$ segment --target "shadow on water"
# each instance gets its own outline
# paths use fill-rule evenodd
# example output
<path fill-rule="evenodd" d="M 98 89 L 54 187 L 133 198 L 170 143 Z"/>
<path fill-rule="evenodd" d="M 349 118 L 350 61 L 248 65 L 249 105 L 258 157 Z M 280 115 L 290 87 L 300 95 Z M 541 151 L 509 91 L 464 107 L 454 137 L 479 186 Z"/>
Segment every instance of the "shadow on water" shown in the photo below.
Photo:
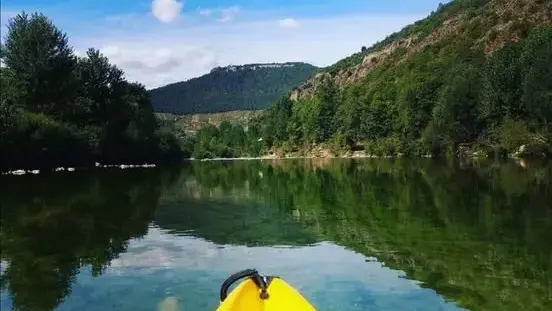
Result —
<path fill-rule="evenodd" d="M 386 160 L 288 160 L 280 161 L 195 162 L 184 167 L 149 170 L 107 171 L 0 178 L 2 269 L 2 289 L 8 292 L 15 310 L 53 310 L 68 296 L 81 268 L 88 268 L 96 275 L 100 275 L 113 259 L 126 252 L 129 240 L 146 235 L 150 222 L 174 235 L 196 236 L 220 245 L 272 246 L 278 245 L 302 246 L 324 241 L 329 241 L 378 260 L 393 269 L 404 271 L 407 277 L 470 310 L 546 310 L 552 303 L 552 199 L 552 165 L 519 165 L 515 163 L 483 163 L 461 166 L 428 161 Z"/>

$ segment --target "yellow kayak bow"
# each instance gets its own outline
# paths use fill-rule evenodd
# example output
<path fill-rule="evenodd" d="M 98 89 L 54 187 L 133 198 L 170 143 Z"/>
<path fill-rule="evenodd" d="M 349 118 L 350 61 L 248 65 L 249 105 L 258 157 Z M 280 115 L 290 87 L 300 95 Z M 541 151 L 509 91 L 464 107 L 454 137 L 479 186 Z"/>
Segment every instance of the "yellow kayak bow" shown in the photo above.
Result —
<path fill-rule="evenodd" d="M 278 277 L 270 276 L 261 276 L 255 269 L 248 269 L 232 275 L 222 284 L 220 292 L 220 304 L 217 311 L 316 311 L 314 307 L 296 290 Z M 231 285 L 241 279 L 245 279 L 233 289 L 228 296 L 228 291 Z"/>

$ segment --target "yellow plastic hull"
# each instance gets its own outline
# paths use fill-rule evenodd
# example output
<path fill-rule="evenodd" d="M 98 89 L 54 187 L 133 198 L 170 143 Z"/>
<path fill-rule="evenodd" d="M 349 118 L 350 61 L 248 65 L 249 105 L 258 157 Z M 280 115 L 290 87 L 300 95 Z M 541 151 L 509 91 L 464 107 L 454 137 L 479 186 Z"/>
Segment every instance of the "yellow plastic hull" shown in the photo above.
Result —
<path fill-rule="evenodd" d="M 251 279 L 247 279 L 241 282 L 228 296 L 220 305 L 217 311 L 316 311 L 314 307 L 295 289 L 279 278 L 275 278 L 270 283 L 267 289 L 269 295 L 268 299 L 260 299 L 260 291 L 256 284 Z"/>

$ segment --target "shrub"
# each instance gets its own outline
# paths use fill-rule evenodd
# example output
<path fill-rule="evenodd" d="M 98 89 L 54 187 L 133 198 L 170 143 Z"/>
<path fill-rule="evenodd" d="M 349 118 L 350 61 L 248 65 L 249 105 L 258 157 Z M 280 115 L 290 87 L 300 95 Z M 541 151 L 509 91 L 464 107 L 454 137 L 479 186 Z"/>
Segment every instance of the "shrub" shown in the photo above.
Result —
<path fill-rule="evenodd" d="M 524 123 L 507 118 L 503 122 L 498 128 L 497 131 L 498 139 L 501 146 L 510 152 L 516 150 L 520 146 L 529 143 L 530 139 L 530 133 L 525 124 Z"/>

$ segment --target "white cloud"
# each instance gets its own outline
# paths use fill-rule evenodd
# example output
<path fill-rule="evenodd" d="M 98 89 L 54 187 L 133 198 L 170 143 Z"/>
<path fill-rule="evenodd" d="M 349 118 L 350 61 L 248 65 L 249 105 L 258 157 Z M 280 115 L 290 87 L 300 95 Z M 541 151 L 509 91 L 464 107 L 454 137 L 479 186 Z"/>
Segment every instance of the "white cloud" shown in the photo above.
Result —
<path fill-rule="evenodd" d="M 103 46 L 100 51 L 107 56 L 112 63 L 116 64 L 125 71 L 126 76 L 131 80 L 137 80 L 145 84 L 149 87 L 153 87 L 187 79 L 205 72 L 217 65 L 217 58 L 214 52 L 202 46 L 194 45 L 178 44 L 170 45 L 164 44 L 165 47 L 151 48 L 146 48 L 140 43 L 124 42 Z"/>
<path fill-rule="evenodd" d="M 198 14 L 204 16 L 211 16 L 213 12 L 213 10 L 209 9 L 204 9 L 198 8 L 197 11 Z"/>
<path fill-rule="evenodd" d="M 300 26 L 299 22 L 295 19 L 291 18 L 287 18 L 279 20 L 279 23 L 280 27 L 287 28 L 296 28 Z"/>
<path fill-rule="evenodd" d="M 234 5 L 226 8 L 221 9 L 221 17 L 216 21 L 223 23 L 228 22 L 234 20 L 235 16 L 240 12 L 240 10 L 239 6 Z"/>
<path fill-rule="evenodd" d="M 153 0 L 152 5 L 152 12 L 155 17 L 160 21 L 164 23 L 168 23 L 173 21 L 178 18 L 183 7 L 183 3 L 175 0 Z"/>

